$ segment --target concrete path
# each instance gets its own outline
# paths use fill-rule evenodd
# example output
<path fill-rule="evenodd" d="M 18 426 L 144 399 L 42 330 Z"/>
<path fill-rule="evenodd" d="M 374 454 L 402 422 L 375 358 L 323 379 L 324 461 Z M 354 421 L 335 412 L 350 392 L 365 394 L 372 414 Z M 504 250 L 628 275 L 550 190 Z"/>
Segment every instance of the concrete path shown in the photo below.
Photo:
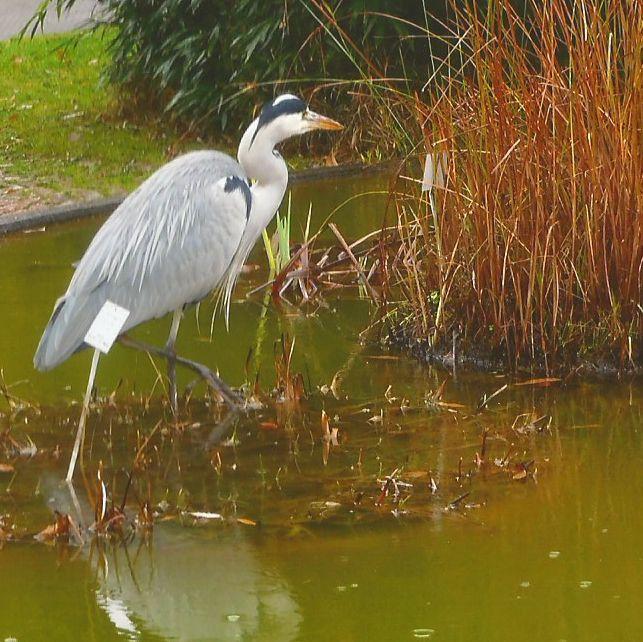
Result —
<path fill-rule="evenodd" d="M 0 0 L 0 40 L 8 39 L 18 34 L 26 23 L 33 15 L 42 0 Z M 71 11 L 62 14 L 59 21 L 55 9 L 55 1 L 54 6 L 48 13 L 44 26 L 44 33 L 55 33 L 69 31 L 87 24 L 97 3 L 96 0 L 77 0 Z"/>

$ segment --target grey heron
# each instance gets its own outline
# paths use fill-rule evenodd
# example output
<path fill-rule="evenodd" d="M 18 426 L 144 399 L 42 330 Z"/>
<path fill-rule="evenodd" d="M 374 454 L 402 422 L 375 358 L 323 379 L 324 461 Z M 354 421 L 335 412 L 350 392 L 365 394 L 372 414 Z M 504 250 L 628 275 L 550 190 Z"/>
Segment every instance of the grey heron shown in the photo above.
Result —
<path fill-rule="evenodd" d="M 287 187 L 289 169 L 275 146 L 287 139 L 316 129 L 339 130 L 342 125 L 309 109 L 304 101 L 292 94 L 284 94 L 266 104 L 242 136 L 238 149 L 237 160 L 217 151 L 193 151 L 166 163 L 128 196 L 99 229 L 77 266 L 65 294 L 57 300 L 34 357 L 34 366 L 39 370 L 50 370 L 86 346 L 85 337 L 92 323 L 107 300 L 130 311 L 121 333 L 149 320 L 173 313 L 170 333 L 164 349 L 153 349 L 168 358 L 171 409 L 176 413 L 177 399 L 174 371 L 176 362 L 195 368 L 220 392 L 229 404 L 235 403 L 230 389 L 204 366 L 176 356 L 175 343 L 184 306 L 200 301 L 215 289 L 221 290 L 227 318 L 232 290 L 251 249 L 280 206 Z M 75 445 L 67 477 L 70 482 L 84 431 L 85 417 L 100 352 L 95 350 Z M 129 339 L 130 347 L 142 347 Z"/>

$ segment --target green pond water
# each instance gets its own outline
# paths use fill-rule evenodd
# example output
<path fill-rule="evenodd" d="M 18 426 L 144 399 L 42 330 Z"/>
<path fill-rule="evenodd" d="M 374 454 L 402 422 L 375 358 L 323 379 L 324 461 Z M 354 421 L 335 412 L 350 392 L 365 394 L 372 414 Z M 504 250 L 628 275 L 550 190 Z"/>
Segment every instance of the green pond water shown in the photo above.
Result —
<path fill-rule="evenodd" d="M 17 539 L 0 544 L 0 640 L 267 640 L 276 641 L 521 640 L 643 640 L 643 552 L 642 547 L 643 385 L 639 382 L 574 382 L 564 387 L 510 386 L 477 413 L 479 399 L 514 381 L 502 376 L 439 372 L 379 346 L 374 333 L 361 340 L 359 333 L 373 321 L 371 308 L 356 289 L 330 291 L 308 306 L 263 306 L 263 294 L 244 295 L 266 280 L 264 249 L 258 247 L 250 261 L 260 267 L 242 276 L 230 314 L 230 331 L 217 319 L 210 338 L 211 303 L 187 313 L 179 335 L 178 352 L 216 368 L 235 387 L 245 382 L 247 355 L 252 347 L 251 374 L 259 370 L 262 408 L 221 427 L 219 410 L 198 384 L 176 430 L 172 427 L 162 385 L 148 356 L 117 346 L 100 362 L 97 382 L 100 403 L 90 412 L 84 465 L 92 488 L 100 459 L 109 495 L 120 504 L 133 460 L 145 441 L 143 464 L 134 477 L 125 510 L 132 519 L 146 498 L 158 512 L 151 534 L 135 533 L 127 540 L 86 536 L 84 546 L 39 543 L 32 536 L 53 522 L 53 509 L 68 513 L 85 527 L 93 522 L 93 506 L 79 474 L 76 506 L 64 479 L 91 355 L 78 354 L 51 373 L 35 373 L 30 362 L 55 299 L 64 291 L 76 262 L 102 220 L 95 219 L 0 239 L 0 366 L 10 394 L 30 404 L 0 402 L 0 436 L 7 431 L 20 445 L 32 440 L 39 452 L 31 457 L 8 457 L 0 440 L 0 462 L 14 468 L 0 474 L 0 525 Z M 313 231 L 333 208 L 361 192 L 380 192 L 385 186 L 377 178 L 301 184 L 293 188 L 293 242 L 300 239 L 310 201 L 313 205 Z M 284 406 L 272 396 L 279 337 L 295 338 L 291 370 L 302 373 L 309 397 L 296 406 Z M 351 200 L 334 218 L 349 241 L 381 225 L 384 196 L 373 194 Z M 157 345 L 165 341 L 169 318 L 139 327 L 137 336 Z M 338 431 L 336 443 L 322 438 L 322 408 Z M 447 379 L 440 405 L 423 401 Z M 196 519 L 195 512 L 220 514 L 222 518 Z M 326 390 L 335 378 L 337 397 Z M 182 387 L 193 379 L 181 372 Z M 117 388 L 112 404 L 104 401 Z"/>

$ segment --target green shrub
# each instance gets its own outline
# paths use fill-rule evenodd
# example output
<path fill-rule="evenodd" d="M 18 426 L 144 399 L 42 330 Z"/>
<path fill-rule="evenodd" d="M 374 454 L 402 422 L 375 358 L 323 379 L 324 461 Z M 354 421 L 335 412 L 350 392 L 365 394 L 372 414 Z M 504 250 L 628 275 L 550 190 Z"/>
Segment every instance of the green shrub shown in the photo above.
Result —
<path fill-rule="evenodd" d="M 125 103 L 130 100 L 135 109 L 151 105 L 165 109 L 200 132 L 233 129 L 247 122 L 256 104 L 280 91 L 306 92 L 320 85 L 326 99 L 333 101 L 339 91 L 346 96 L 345 79 L 360 80 L 364 70 L 377 71 L 378 76 L 409 76 L 409 66 L 425 75 L 428 58 L 428 41 L 412 23 L 425 24 L 422 2 L 401 3 L 395 10 L 399 19 L 384 15 L 391 11 L 389 0 L 263 0 L 114 0 L 99 0 L 107 22 L 115 28 L 115 36 L 109 43 L 111 58 L 108 79 L 124 90 Z M 76 0 L 46 0 L 35 19 L 35 30 L 48 8 L 54 7 L 59 11 L 69 8 Z M 358 48 L 365 58 L 352 61 L 350 53 Z"/>

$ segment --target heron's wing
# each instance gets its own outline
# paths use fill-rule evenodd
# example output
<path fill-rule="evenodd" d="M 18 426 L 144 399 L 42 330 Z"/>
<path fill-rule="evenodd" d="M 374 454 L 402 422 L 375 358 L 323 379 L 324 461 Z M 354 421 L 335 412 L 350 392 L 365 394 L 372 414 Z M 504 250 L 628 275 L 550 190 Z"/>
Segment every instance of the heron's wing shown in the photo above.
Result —
<path fill-rule="evenodd" d="M 250 190 L 242 170 L 233 159 L 215 152 L 194 152 L 165 165 L 131 194 L 98 231 L 80 262 L 65 295 L 58 301 L 34 358 L 34 365 L 41 370 L 54 367 L 83 345 L 83 339 L 98 311 L 108 299 L 131 311 L 124 331 L 142 322 L 201 299 L 220 283 L 239 245 L 250 209 Z"/>

